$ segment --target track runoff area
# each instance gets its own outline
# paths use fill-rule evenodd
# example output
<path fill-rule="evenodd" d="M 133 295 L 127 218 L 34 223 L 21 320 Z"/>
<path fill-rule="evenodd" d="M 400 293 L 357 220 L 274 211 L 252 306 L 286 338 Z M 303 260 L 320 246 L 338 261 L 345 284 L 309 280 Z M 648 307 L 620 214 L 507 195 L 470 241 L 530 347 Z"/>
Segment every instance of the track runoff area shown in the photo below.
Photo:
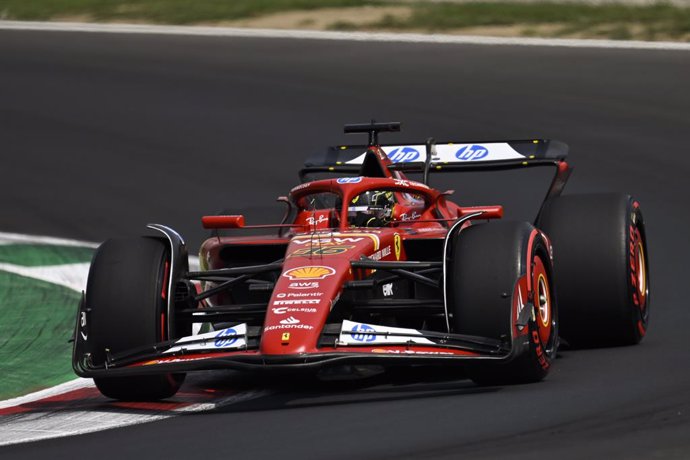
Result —
<path fill-rule="evenodd" d="M 77 303 L 86 284 L 90 262 L 96 244 L 81 241 L 7 233 L 0 233 L 0 346 L 0 436 L 0 446 L 98 431 L 154 421 L 186 413 L 204 411 L 262 396 L 267 392 L 261 390 L 241 391 L 230 389 L 210 389 L 189 384 L 174 398 L 158 403 L 115 402 L 103 397 L 90 379 L 76 378 L 71 368 L 71 340 Z M 190 265 L 198 264 L 198 260 L 191 260 Z"/>

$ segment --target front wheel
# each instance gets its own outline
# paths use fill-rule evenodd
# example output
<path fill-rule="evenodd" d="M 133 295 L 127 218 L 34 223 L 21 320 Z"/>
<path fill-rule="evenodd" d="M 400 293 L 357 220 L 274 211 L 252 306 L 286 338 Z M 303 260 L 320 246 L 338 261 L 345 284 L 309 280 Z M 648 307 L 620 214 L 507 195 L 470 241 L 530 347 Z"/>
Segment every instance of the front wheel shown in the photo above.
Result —
<path fill-rule="evenodd" d="M 457 333 L 493 338 L 512 344 L 514 357 L 507 362 L 490 358 L 469 363 L 467 373 L 472 380 L 480 384 L 511 384 L 541 381 L 548 373 L 558 347 L 558 313 L 553 285 L 553 273 L 548 243 L 542 234 L 527 222 L 492 222 L 466 228 L 457 234 L 452 246 L 449 267 L 447 295 L 452 330 Z"/>
<path fill-rule="evenodd" d="M 113 354 L 169 339 L 166 320 L 167 286 L 170 269 L 170 255 L 166 243 L 156 238 L 141 237 L 107 240 L 97 250 L 92 261 L 86 289 L 85 306 L 88 311 L 89 333 L 86 345 L 96 365 L 103 364 L 107 358 L 107 353 Z M 158 400 L 172 396 L 177 392 L 184 379 L 184 374 L 155 375 L 97 378 L 93 380 L 102 394 L 111 398 L 123 400 Z"/>

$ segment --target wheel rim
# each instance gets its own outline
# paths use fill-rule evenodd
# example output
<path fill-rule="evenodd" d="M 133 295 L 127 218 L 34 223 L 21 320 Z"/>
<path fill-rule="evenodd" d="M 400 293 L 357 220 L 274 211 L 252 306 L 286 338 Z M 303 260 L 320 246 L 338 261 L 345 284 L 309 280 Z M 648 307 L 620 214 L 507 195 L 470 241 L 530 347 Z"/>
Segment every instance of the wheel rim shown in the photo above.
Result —
<path fill-rule="evenodd" d="M 636 254 L 635 258 L 637 274 L 636 278 L 637 280 L 637 289 L 638 301 L 640 309 L 644 310 L 646 305 L 647 289 L 646 262 L 643 245 L 641 241 L 638 241 L 636 248 Z"/>
<path fill-rule="evenodd" d="M 647 266 L 644 244 L 639 227 L 631 228 L 630 257 L 630 266 L 632 287 L 633 303 L 640 310 L 642 317 L 644 322 L 646 318 L 646 309 L 649 286 L 648 287 Z"/>
<path fill-rule="evenodd" d="M 543 262 L 539 256 L 535 256 L 534 261 L 534 269 L 533 273 L 534 287 L 534 299 L 536 322 L 540 339 L 543 344 L 548 344 L 550 340 L 553 325 L 552 304 L 552 297 L 545 267 Z"/>

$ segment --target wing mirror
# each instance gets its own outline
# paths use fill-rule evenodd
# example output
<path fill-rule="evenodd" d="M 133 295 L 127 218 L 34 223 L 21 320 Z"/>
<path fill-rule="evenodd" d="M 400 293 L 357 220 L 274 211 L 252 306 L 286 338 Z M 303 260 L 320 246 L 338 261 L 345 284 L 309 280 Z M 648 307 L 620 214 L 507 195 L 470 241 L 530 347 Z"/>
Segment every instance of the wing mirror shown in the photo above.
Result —
<path fill-rule="evenodd" d="M 209 229 L 238 228 L 243 228 L 245 225 L 245 219 L 243 215 L 218 215 L 214 216 L 202 216 L 202 224 L 204 228 Z"/>

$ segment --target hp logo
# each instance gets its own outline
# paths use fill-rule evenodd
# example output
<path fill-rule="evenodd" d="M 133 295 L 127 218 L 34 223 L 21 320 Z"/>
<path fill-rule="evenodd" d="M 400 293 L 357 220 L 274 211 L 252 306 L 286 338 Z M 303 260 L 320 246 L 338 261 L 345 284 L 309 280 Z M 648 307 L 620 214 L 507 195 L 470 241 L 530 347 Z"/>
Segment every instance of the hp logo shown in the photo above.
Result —
<path fill-rule="evenodd" d="M 416 160 L 420 157 L 420 153 L 416 149 L 409 147 L 400 147 L 395 149 L 388 154 L 389 159 L 394 163 L 407 162 L 411 162 Z"/>
<path fill-rule="evenodd" d="M 483 159 L 489 155 L 489 151 L 486 147 L 479 145 L 471 145 L 467 146 L 464 146 L 457 151 L 455 155 L 458 160 L 463 161 L 474 161 Z"/>
<path fill-rule="evenodd" d="M 371 333 L 376 332 L 375 329 L 367 325 L 361 324 L 355 326 L 352 331 L 351 337 L 355 340 L 361 342 L 373 342 L 377 336 Z"/>
<path fill-rule="evenodd" d="M 362 178 L 363 177 L 341 177 L 343 178 L 338 178 L 336 182 L 339 184 L 353 184 L 361 182 Z"/>
<path fill-rule="evenodd" d="M 237 333 L 234 329 L 231 328 L 220 331 L 217 335 L 214 343 L 215 347 L 219 348 L 228 347 L 234 344 L 238 340 Z"/>

